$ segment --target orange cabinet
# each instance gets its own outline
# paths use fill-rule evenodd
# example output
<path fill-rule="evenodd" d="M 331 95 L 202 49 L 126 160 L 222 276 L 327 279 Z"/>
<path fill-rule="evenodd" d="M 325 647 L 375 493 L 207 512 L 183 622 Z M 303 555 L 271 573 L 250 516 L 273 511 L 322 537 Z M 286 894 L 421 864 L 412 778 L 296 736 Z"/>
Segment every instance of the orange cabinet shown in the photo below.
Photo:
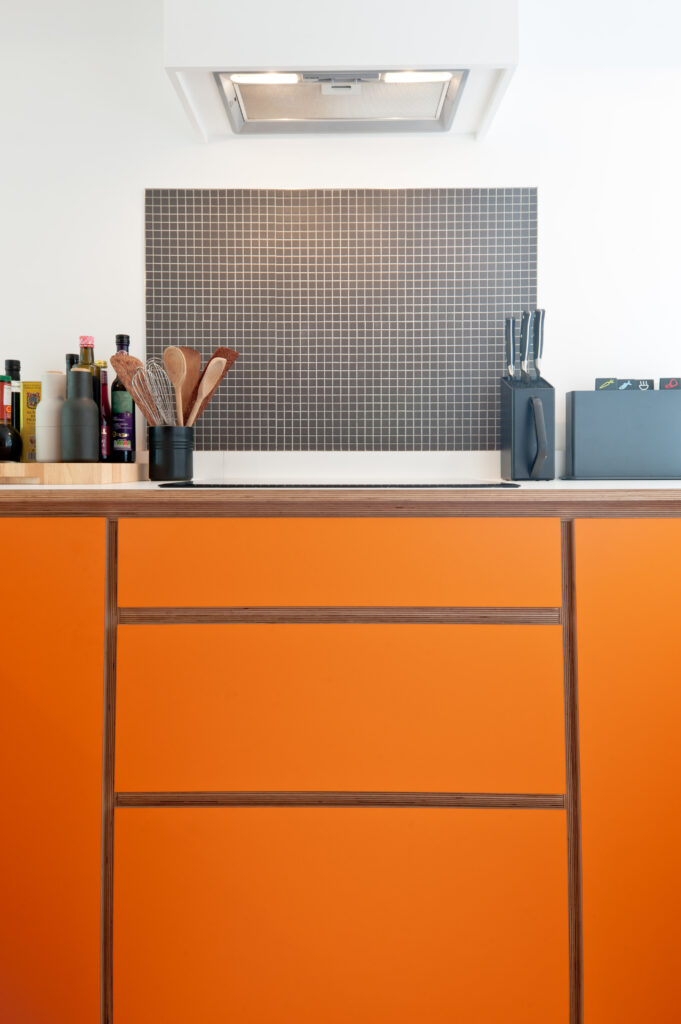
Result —
<path fill-rule="evenodd" d="M 582 811 L 585 1024 L 638 1024 L 643 1021 L 670 1022 L 681 1020 L 681 976 L 678 969 L 681 908 L 681 819 L 678 810 L 681 782 L 681 668 L 679 644 L 681 521 L 584 521 L 577 524 L 577 589 Z"/>
<path fill-rule="evenodd" d="M 116 1024 L 187 1024 L 188 1020 L 209 1024 L 397 1024 L 466 1022 L 470 1024 L 567 1024 L 568 1007 L 565 827 L 563 811 L 518 810 L 310 809 L 172 809 L 122 809 L 117 812 L 114 965 L 114 1003 Z"/>
<path fill-rule="evenodd" d="M 93 1024 L 99 1013 L 101 750 L 105 545 L 104 522 L 85 519 L 0 519 L 0 549 L 2 553 L 0 688 L 3 697 L 0 718 L 0 984 L 0 1019 L 12 1024 Z"/>
<path fill-rule="evenodd" d="M 560 605 L 560 525 L 557 519 L 321 518 L 309 519 L 172 519 L 125 520 L 120 523 L 119 603 L 123 606 L 275 606 L 285 605 L 388 606 L 556 606 Z"/>
<path fill-rule="evenodd" d="M 564 789 L 564 727 L 561 628 L 554 625 L 231 625 L 122 626 L 118 637 L 117 733 L 116 786 L 118 790 L 377 790 L 562 793 Z"/>

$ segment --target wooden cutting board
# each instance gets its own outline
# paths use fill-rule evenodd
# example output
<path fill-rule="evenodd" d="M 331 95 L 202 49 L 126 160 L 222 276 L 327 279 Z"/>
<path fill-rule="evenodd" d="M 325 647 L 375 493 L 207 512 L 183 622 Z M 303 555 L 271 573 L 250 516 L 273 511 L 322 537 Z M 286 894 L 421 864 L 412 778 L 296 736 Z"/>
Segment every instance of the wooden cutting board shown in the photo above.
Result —
<path fill-rule="evenodd" d="M 53 485 L 76 484 L 106 484 L 129 483 L 148 480 L 148 452 L 137 452 L 137 460 L 135 464 L 113 463 L 30 463 L 0 462 L 0 484 L 32 484 Z"/>

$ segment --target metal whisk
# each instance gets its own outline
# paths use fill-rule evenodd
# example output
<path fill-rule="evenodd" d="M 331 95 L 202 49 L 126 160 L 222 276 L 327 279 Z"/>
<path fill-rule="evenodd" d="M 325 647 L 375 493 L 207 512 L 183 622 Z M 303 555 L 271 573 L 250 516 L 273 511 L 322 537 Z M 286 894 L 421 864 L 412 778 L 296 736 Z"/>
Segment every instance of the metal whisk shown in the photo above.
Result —
<path fill-rule="evenodd" d="M 151 426 L 176 426 L 176 410 L 175 391 L 162 364 L 155 360 L 150 360 L 143 366 L 138 368 L 133 375 L 130 384 L 130 390 L 135 401 L 142 411 Z"/>

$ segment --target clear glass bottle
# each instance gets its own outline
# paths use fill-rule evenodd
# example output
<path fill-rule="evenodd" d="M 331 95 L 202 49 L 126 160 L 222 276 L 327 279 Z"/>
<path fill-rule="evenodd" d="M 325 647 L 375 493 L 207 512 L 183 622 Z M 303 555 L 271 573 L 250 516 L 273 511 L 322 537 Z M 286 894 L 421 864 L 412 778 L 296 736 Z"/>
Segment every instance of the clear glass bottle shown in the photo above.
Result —
<path fill-rule="evenodd" d="M 95 390 L 95 371 L 94 348 L 94 338 L 91 336 L 80 336 L 79 341 L 80 353 L 79 358 L 78 367 L 89 371 L 92 378 L 92 397 L 97 403 L 97 398 Z"/>
<path fill-rule="evenodd" d="M 100 372 L 100 461 L 105 462 L 109 462 L 111 457 L 111 410 L 109 401 L 108 386 L 108 379 L 107 362 L 103 360 L 95 362 Z"/>

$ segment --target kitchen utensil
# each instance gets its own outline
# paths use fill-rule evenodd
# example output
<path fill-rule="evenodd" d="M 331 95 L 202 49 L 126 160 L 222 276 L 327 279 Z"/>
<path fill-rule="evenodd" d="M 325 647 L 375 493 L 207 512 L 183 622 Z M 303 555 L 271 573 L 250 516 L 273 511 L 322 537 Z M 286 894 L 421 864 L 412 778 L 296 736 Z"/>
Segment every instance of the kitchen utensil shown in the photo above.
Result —
<path fill-rule="evenodd" d="M 179 351 L 184 355 L 186 367 L 186 372 L 182 388 L 183 423 L 185 423 L 188 415 L 192 408 L 201 374 L 201 355 L 199 351 L 190 347 L 184 346 L 178 346 Z"/>
<path fill-rule="evenodd" d="M 191 427 L 205 407 L 227 370 L 227 359 L 219 357 L 211 359 L 204 372 L 198 387 L 197 396 L 191 411 L 187 419 L 186 426 Z"/>
<path fill-rule="evenodd" d="M 145 366 L 140 366 L 134 373 L 130 387 L 130 392 L 152 426 L 176 426 L 175 390 L 163 366 L 157 360 L 149 360 Z"/>
<path fill-rule="evenodd" d="M 60 421 L 61 440 L 60 453 L 64 462 L 73 463 L 87 462 L 94 463 L 99 462 L 100 428 L 99 410 L 92 396 L 92 375 L 86 368 L 76 367 L 68 373 L 67 397 L 62 406 Z"/>
<path fill-rule="evenodd" d="M 179 426 L 184 426 L 184 419 L 182 397 L 182 388 L 185 381 L 187 370 L 187 361 L 184 353 L 178 346 L 170 346 L 165 349 L 163 357 L 164 366 L 175 391 L 177 422 Z"/>
<path fill-rule="evenodd" d="M 523 311 L 521 319 L 521 333 L 520 348 L 521 370 L 524 375 L 529 376 L 529 364 L 531 352 L 532 326 L 533 314 L 528 311 Z"/>
<path fill-rule="evenodd" d="M 238 358 L 239 353 L 227 347 L 218 347 L 213 353 L 202 373 L 198 377 L 188 404 L 184 409 L 185 415 L 185 423 L 187 423 L 189 413 L 195 405 L 198 393 L 198 388 L 205 373 L 212 360 L 218 358 L 223 358 L 226 362 L 223 375 L 227 372 L 233 363 Z M 201 408 L 197 414 L 197 418 L 201 415 L 203 408 Z M 207 399 L 210 399 L 210 394 Z"/>
<path fill-rule="evenodd" d="M 506 362 L 509 378 L 515 378 L 515 320 L 512 316 L 505 319 L 505 346 Z"/>
<path fill-rule="evenodd" d="M 116 372 L 118 377 L 125 387 L 130 392 L 130 386 L 133 376 L 137 369 L 144 366 L 141 360 L 124 352 L 118 352 L 110 357 L 110 361 Z"/>
<path fill-rule="evenodd" d="M 534 311 L 533 322 L 533 338 L 534 342 L 533 346 L 534 368 L 538 377 L 542 375 L 540 370 L 544 344 L 544 331 L 545 309 L 538 309 Z"/>

